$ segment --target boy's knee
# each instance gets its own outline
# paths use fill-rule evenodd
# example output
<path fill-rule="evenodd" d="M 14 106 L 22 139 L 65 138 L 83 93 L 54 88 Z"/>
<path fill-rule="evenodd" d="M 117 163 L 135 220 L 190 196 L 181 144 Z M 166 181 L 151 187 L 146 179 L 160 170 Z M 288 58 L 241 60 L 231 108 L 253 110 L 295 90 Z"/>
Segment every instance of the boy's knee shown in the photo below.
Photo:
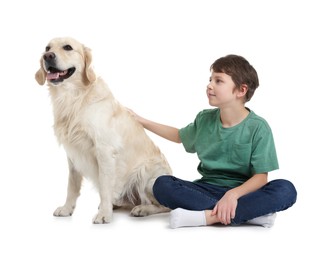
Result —
<path fill-rule="evenodd" d="M 288 195 L 291 195 L 293 204 L 296 202 L 297 196 L 297 192 L 295 187 L 292 182 L 291 182 L 287 180 L 286 180 L 284 189 L 286 190 Z"/>
<path fill-rule="evenodd" d="M 164 188 L 164 187 L 168 181 L 167 182 L 168 177 L 171 177 L 167 175 L 163 175 L 161 176 L 160 176 L 156 179 L 154 184 L 153 186 L 153 190 L 154 194 L 156 191 L 156 194 L 159 190 L 163 190 Z"/>
<path fill-rule="evenodd" d="M 297 196 L 297 192 L 295 187 L 292 182 L 289 181 L 284 179 L 280 179 L 278 180 L 274 180 L 274 182 L 278 182 L 277 183 L 280 187 L 280 191 L 281 196 L 285 198 L 292 203 L 290 204 L 292 205 L 296 202 Z"/>
<path fill-rule="evenodd" d="M 170 184 L 173 181 L 172 176 L 168 175 L 164 175 L 160 176 L 156 179 L 154 184 L 153 187 L 153 192 L 154 196 L 157 200 L 157 201 L 161 203 L 162 202 L 162 198 L 167 192 L 169 190 Z"/>

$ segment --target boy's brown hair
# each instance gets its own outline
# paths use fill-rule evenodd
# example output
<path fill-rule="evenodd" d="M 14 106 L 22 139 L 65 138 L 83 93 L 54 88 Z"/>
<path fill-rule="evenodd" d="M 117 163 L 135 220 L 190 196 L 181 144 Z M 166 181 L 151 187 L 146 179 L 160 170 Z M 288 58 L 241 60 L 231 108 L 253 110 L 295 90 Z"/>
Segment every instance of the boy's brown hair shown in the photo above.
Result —
<path fill-rule="evenodd" d="M 210 67 L 211 71 L 218 73 L 224 73 L 230 76 L 235 84 L 236 88 L 240 88 L 242 84 L 246 84 L 248 88 L 247 92 L 245 96 L 245 102 L 248 102 L 252 97 L 256 89 L 259 85 L 259 81 L 257 73 L 253 66 L 247 61 L 244 57 L 236 55 L 227 55 L 216 60 Z"/>

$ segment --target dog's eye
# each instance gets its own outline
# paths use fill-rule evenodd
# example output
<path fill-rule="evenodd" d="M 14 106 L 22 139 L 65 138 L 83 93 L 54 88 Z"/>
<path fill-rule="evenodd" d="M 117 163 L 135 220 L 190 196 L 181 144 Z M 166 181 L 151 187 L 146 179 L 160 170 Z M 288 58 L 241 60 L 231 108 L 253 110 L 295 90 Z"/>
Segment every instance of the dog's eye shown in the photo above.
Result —
<path fill-rule="evenodd" d="M 48 45 L 45 49 L 46 53 L 47 52 L 51 49 L 50 48 Z"/>
<path fill-rule="evenodd" d="M 70 46 L 72 45 L 66 45 L 62 47 L 64 48 L 62 49 L 69 51 L 74 49 Z"/>

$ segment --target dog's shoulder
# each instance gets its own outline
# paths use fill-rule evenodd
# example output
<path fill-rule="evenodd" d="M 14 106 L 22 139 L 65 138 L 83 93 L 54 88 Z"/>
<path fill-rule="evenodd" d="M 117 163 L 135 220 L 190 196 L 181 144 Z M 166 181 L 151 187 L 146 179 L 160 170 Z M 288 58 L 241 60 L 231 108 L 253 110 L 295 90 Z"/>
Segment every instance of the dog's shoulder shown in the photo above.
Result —
<path fill-rule="evenodd" d="M 115 100 L 114 96 L 108 85 L 102 77 L 97 77 L 96 81 L 89 86 L 89 89 L 86 94 L 86 101 L 91 104 L 103 101 L 110 102 L 114 102 Z"/>

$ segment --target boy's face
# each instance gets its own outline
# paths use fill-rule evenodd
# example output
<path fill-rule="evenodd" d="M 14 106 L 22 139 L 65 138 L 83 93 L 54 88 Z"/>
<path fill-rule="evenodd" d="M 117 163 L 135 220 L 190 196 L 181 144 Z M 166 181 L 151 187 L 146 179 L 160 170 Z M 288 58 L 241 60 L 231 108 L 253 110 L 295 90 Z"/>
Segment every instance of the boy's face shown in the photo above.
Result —
<path fill-rule="evenodd" d="M 214 72 L 212 71 L 211 77 L 210 78 L 210 82 L 207 87 L 206 93 L 209 100 L 209 104 L 212 106 L 219 107 L 219 108 L 228 106 L 235 103 L 233 102 L 237 100 L 237 90 L 235 86 L 235 84 L 232 80 L 231 76 L 227 75 L 229 74 Z"/>

